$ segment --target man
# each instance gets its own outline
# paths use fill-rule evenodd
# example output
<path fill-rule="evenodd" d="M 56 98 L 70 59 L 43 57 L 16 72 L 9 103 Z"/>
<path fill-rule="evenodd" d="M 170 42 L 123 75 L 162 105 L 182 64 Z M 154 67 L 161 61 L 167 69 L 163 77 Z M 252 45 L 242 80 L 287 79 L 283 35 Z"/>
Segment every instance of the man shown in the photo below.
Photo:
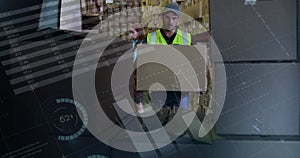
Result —
<path fill-rule="evenodd" d="M 163 8 L 162 15 L 162 24 L 163 24 L 162 28 L 148 34 L 143 43 L 152 44 L 158 44 L 167 45 L 171 44 L 182 45 L 191 45 L 192 43 L 191 34 L 189 33 L 184 32 L 177 28 L 179 21 L 180 15 L 180 11 L 179 7 L 175 4 L 168 4 Z M 179 98 L 186 98 L 184 99 L 188 101 L 188 93 L 174 92 L 172 92 L 168 91 L 166 101 L 163 106 L 166 107 L 180 106 L 181 99 Z M 135 95 L 136 109 L 138 113 L 142 113 L 144 112 L 143 105 L 143 92 L 136 92 Z M 136 40 L 139 36 L 137 31 L 134 29 L 130 29 L 132 32 L 132 38 Z M 158 97 L 162 93 L 158 92 L 153 92 L 152 96 Z M 159 104 L 157 103 L 151 102 L 153 103 L 151 104 Z M 181 95 L 183 95 L 186 97 L 181 97 Z"/>

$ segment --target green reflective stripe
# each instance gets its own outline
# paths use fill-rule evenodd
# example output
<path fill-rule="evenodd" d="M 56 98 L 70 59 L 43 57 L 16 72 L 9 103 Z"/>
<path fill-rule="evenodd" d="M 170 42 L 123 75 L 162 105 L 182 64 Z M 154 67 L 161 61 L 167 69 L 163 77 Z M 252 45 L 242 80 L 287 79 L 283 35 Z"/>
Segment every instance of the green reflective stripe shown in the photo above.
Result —
<path fill-rule="evenodd" d="M 151 35 L 151 44 L 156 44 L 156 32 L 152 32 Z"/>

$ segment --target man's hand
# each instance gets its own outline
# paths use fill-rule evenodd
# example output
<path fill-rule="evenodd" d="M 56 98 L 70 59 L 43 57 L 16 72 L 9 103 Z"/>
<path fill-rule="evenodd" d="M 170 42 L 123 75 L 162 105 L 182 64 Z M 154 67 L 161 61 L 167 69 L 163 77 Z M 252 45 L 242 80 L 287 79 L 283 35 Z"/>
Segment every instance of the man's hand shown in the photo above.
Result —
<path fill-rule="evenodd" d="M 133 40 L 134 40 L 138 39 L 139 35 L 136 29 L 134 28 L 130 28 L 130 35 Z"/>
<path fill-rule="evenodd" d="M 144 113 L 144 106 L 142 102 L 138 103 L 135 103 L 136 110 L 139 114 Z"/>

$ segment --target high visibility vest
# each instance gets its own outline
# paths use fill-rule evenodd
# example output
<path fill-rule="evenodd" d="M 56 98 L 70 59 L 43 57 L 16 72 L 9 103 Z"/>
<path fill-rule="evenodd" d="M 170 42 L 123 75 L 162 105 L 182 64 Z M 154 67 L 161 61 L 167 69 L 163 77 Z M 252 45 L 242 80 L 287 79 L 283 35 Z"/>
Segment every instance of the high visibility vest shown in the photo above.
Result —
<path fill-rule="evenodd" d="M 177 33 L 172 43 L 172 44 L 183 45 L 191 45 L 191 34 L 177 29 Z M 162 34 L 160 30 L 160 29 L 157 30 L 151 33 L 147 34 L 147 43 L 150 44 L 159 44 L 166 45 L 168 44 Z"/>

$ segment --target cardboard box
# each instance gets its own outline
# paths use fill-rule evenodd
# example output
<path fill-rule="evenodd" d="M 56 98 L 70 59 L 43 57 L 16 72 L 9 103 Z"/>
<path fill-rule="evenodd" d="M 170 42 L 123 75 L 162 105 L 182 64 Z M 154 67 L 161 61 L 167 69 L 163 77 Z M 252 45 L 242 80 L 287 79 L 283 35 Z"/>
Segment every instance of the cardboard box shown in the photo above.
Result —
<path fill-rule="evenodd" d="M 191 46 L 177 45 L 139 45 L 137 49 L 138 53 L 137 60 L 137 90 L 146 90 L 161 91 L 161 87 L 153 86 L 154 83 L 159 83 L 164 86 L 167 91 L 187 91 L 189 92 L 206 91 L 207 86 L 206 69 L 207 71 L 206 60 L 206 56 L 207 52 L 206 45 L 195 45 Z M 197 87 L 193 85 L 200 85 Z"/>

